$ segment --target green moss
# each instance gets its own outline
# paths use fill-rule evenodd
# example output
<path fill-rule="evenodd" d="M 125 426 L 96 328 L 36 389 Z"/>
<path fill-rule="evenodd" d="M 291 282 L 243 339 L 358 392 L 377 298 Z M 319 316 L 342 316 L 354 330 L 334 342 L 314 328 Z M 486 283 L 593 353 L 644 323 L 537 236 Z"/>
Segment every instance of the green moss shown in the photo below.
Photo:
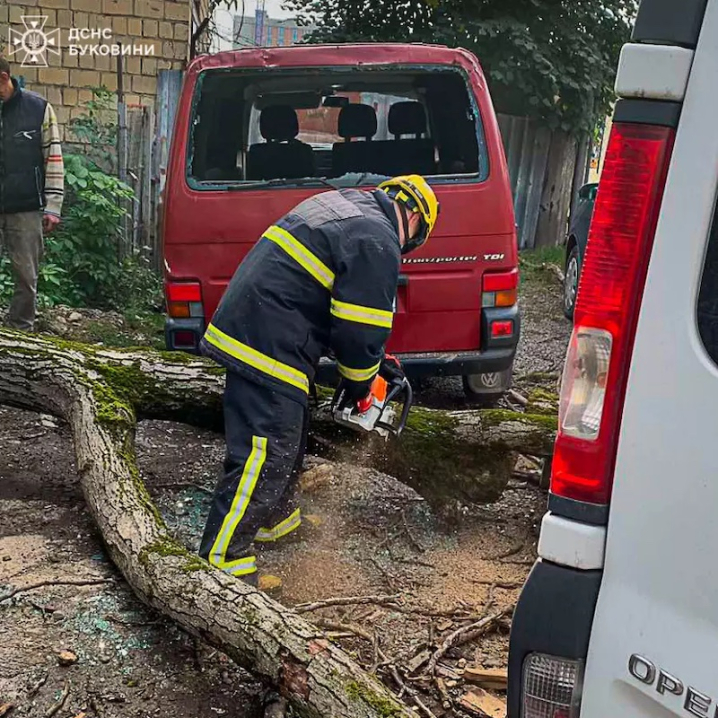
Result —
<path fill-rule="evenodd" d="M 145 399 L 155 402 L 160 401 L 164 398 L 170 398 L 166 390 L 150 376 L 142 371 L 139 360 L 132 364 L 112 364 L 97 360 L 91 360 L 87 362 L 87 366 L 101 376 L 112 389 L 128 403 L 135 406 Z"/>
<path fill-rule="evenodd" d="M 345 690 L 348 696 L 354 700 L 362 700 L 374 710 L 376 714 L 384 718 L 390 718 L 401 715 L 403 711 L 397 705 L 390 697 L 375 692 L 370 688 L 356 681 L 350 681 L 345 686 Z"/>
<path fill-rule="evenodd" d="M 190 555 L 184 564 L 181 568 L 182 571 L 187 574 L 212 570 L 209 564 L 198 556 L 194 556 Z"/>
<path fill-rule="evenodd" d="M 141 550 L 138 557 L 141 564 L 146 567 L 151 555 L 159 555 L 165 557 L 172 556 L 192 558 L 188 550 L 173 540 L 168 538 L 163 538 L 156 541 Z"/>
<path fill-rule="evenodd" d="M 320 402 L 329 401 L 333 398 L 335 390 L 331 388 L 317 385 L 316 384 L 317 396 Z"/>
<path fill-rule="evenodd" d="M 531 391 L 529 395 L 529 401 L 537 402 L 541 401 L 548 402 L 558 402 L 558 397 L 557 393 L 546 390 L 541 388 L 538 388 Z"/>
<path fill-rule="evenodd" d="M 114 363 L 91 357 L 86 362 L 86 366 L 97 374 L 122 400 L 135 409 L 144 418 L 160 417 L 169 418 L 176 414 L 185 423 L 206 425 L 216 422 L 215 416 L 221 414 L 221 400 L 218 393 L 216 406 L 212 406 L 206 402 L 198 402 L 189 389 L 185 391 L 168 388 L 169 383 L 155 378 L 150 374 L 143 371 L 139 360 L 132 363 Z M 168 363 L 197 363 L 197 357 L 188 359 L 181 353 L 166 354 Z M 202 368 L 202 372 L 220 376 L 226 372 L 223 368 L 208 362 Z M 157 351 L 156 358 L 160 362 L 163 357 Z"/>
<path fill-rule="evenodd" d="M 558 413 L 558 407 L 559 399 L 558 395 L 554 392 L 549 391 L 542 388 L 537 388 L 529 392 L 527 410 L 530 413 L 551 416 L 555 417 Z"/>
<path fill-rule="evenodd" d="M 261 621 L 259 614 L 256 608 L 247 602 L 248 603 L 243 603 L 237 608 L 242 611 L 242 614 L 246 622 L 250 625 L 258 625 Z"/>
<path fill-rule="evenodd" d="M 399 439 L 377 445 L 374 455 L 380 469 L 412 486 L 434 506 L 440 507 L 446 504 L 447 497 L 473 503 L 491 502 L 498 499 L 505 487 L 509 472 L 508 466 L 509 454 L 501 447 L 495 451 L 494 447 L 473 445 L 464 439 L 458 418 L 446 413 L 418 407 L 412 410 L 405 430 Z"/>
<path fill-rule="evenodd" d="M 96 414 L 97 419 L 100 424 L 114 426 L 119 426 L 125 428 L 134 424 L 134 412 L 132 406 L 126 402 L 121 400 L 111 388 L 102 382 L 95 382 L 90 387 L 97 405 Z"/>
<path fill-rule="evenodd" d="M 457 425 L 457 420 L 446 413 L 441 413 L 436 411 L 424 410 L 420 408 L 413 408 L 407 423 L 407 428 L 418 435 L 433 439 L 453 434 L 454 429 Z"/>
<path fill-rule="evenodd" d="M 498 409 L 489 409 L 481 412 L 482 420 L 486 426 L 496 426 L 504 422 L 517 422 L 529 426 L 534 426 L 543 430 L 547 429 L 554 430 L 557 428 L 557 419 L 555 415 L 549 416 L 541 414 L 523 413 L 510 410 Z"/>
<path fill-rule="evenodd" d="M 148 564 L 150 556 L 157 555 L 164 557 L 168 557 L 173 556 L 186 559 L 179 569 L 186 574 L 202 571 L 207 571 L 211 570 L 210 565 L 203 559 L 196 555 L 191 553 L 184 547 L 175 541 L 169 538 L 162 538 L 149 545 L 142 550 L 139 555 L 139 561 L 145 568 Z"/>

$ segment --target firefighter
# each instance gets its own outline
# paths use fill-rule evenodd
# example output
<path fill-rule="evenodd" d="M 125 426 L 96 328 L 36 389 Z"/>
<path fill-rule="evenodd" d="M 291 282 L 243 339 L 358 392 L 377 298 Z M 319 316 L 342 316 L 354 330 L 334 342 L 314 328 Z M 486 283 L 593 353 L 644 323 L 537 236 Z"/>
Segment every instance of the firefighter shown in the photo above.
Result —
<path fill-rule="evenodd" d="M 254 543 L 276 541 L 300 527 L 301 515 L 293 497 L 306 447 L 309 393 L 320 357 L 330 352 L 335 359 L 346 396 L 352 401 L 364 399 L 377 372 L 388 378 L 402 371 L 396 360 L 385 356 L 384 347 L 390 333 L 402 254 L 408 253 L 426 242 L 437 220 L 439 205 L 432 189 L 421 176 L 413 175 L 392 178 L 371 192 L 353 189 L 324 192 L 304 201 L 267 230 L 238 267 L 201 342 L 201 351 L 227 368 L 224 402 L 226 453 L 223 475 L 216 488 L 200 548 L 200 555 L 215 566 L 256 586 L 257 579 Z"/>

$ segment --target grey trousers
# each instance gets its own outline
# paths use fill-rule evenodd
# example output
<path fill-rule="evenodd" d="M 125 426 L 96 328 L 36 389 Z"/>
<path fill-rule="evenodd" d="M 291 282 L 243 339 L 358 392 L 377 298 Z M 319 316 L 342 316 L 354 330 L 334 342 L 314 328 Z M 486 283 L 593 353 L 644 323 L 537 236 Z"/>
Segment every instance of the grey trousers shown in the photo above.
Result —
<path fill-rule="evenodd" d="M 43 213 L 39 211 L 0 215 L 0 244 L 7 252 L 10 259 L 14 283 L 14 293 L 6 319 L 7 326 L 21 330 L 32 331 L 35 319 L 38 272 L 43 250 L 43 232 L 42 225 Z"/>

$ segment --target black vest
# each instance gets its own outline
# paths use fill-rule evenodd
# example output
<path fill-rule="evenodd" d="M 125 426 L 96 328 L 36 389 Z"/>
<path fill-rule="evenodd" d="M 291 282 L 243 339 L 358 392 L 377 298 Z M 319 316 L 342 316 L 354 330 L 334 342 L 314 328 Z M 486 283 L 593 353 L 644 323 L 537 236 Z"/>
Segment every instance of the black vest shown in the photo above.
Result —
<path fill-rule="evenodd" d="M 45 206 L 44 186 L 45 180 L 42 127 L 47 101 L 35 93 L 22 90 L 13 79 L 16 91 L 9 100 L 0 103 L 0 214 L 7 214 L 39 210 Z"/>

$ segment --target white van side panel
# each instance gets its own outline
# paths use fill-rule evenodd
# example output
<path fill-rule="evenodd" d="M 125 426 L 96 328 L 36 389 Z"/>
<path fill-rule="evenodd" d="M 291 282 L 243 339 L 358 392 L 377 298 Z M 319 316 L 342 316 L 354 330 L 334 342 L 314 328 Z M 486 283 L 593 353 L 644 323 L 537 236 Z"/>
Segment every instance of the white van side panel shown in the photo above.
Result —
<path fill-rule="evenodd" d="M 607 539 L 604 575 L 590 641 L 581 718 L 714 715 L 718 696 L 718 395 L 718 370 L 702 347 L 696 324 L 696 303 L 718 183 L 718 0 L 710 0 L 691 72 L 680 122 L 644 295 L 624 411 Z M 628 674 L 630 655 L 639 654 L 656 665 L 656 676 L 649 686 Z M 709 697 L 711 709 L 688 711 L 684 705 L 689 687 Z M 683 682 L 680 694 L 656 690 L 660 669 Z"/>
<path fill-rule="evenodd" d="M 629 43 L 622 47 L 615 85 L 616 94 L 623 98 L 657 99 L 662 100 L 681 101 L 684 96 L 694 54 L 693 50 L 671 46 Z"/>

